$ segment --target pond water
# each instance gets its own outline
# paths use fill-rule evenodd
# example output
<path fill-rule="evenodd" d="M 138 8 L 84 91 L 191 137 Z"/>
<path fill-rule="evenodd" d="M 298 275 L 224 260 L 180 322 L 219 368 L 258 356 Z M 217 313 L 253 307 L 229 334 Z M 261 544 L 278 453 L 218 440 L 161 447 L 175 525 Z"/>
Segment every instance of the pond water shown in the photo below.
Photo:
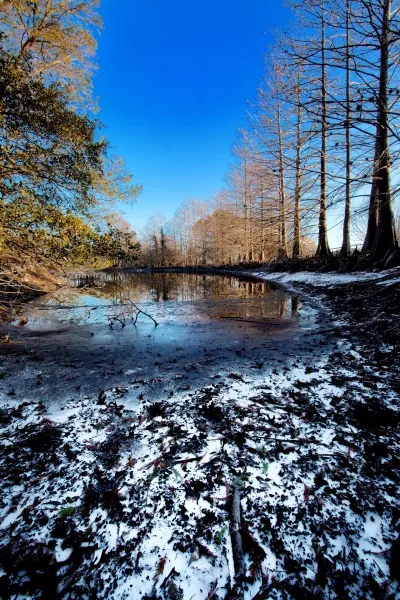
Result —
<path fill-rule="evenodd" d="M 218 300 L 234 299 L 263 298 L 277 289 L 266 283 L 239 277 L 217 275 L 165 272 L 134 272 L 126 270 L 117 270 L 113 271 L 104 271 L 93 275 L 76 277 L 71 280 L 71 287 L 80 289 L 91 288 L 98 288 L 103 296 L 122 301 L 127 298 L 135 299 L 139 301 L 164 302 L 175 301 Z"/>
<path fill-rule="evenodd" d="M 77 277 L 70 280 L 70 286 L 47 298 L 44 302 L 32 304 L 27 329 L 49 329 L 76 323 L 109 323 L 112 318 L 118 316 L 126 325 L 135 313 L 135 309 L 132 303 L 150 314 L 162 325 L 175 323 L 176 325 L 222 319 L 243 319 L 256 324 L 270 323 L 272 319 L 280 319 L 280 326 L 298 315 L 300 308 L 298 298 L 277 287 L 264 282 L 228 276 L 169 273 L 141 273 L 119 270 L 110 272 L 100 272 L 94 275 Z M 148 320 L 143 315 L 140 320 L 141 324 Z"/>
<path fill-rule="evenodd" d="M 123 386 L 136 381 L 150 382 L 145 393 L 153 397 L 166 392 L 171 393 L 178 382 L 182 390 L 195 385 L 206 384 L 233 372 L 241 376 L 274 367 L 281 361 L 293 359 L 310 348 L 310 335 L 319 335 L 315 311 L 307 306 L 303 306 L 297 297 L 280 288 L 254 279 L 202 274 L 164 273 L 140 273 L 123 270 L 99 272 L 93 275 L 74 278 L 69 285 L 50 296 L 26 306 L 23 314 L 6 328 L 12 343 L 0 349 L 0 357 L 5 365 L 5 352 L 15 360 L 7 363 L 7 373 L 14 369 L 21 394 L 29 388 L 31 395 L 52 400 L 66 398 L 73 390 L 85 394 L 117 385 Z M 21 317 L 28 321 L 22 326 L 18 326 Z M 137 307 L 146 313 L 137 314 Z"/>

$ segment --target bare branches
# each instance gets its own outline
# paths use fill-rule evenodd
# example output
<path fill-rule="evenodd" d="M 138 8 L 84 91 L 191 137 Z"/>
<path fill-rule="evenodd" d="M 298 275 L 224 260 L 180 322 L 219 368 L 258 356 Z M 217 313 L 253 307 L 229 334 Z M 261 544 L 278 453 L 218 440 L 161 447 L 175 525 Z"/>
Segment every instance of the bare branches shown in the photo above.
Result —
<path fill-rule="evenodd" d="M 157 322 L 152 316 L 141 309 L 134 303 L 129 299 L 128 300 L 129 304 L 135 308 L 136 312 L 134 323 L 134 326 L 136 326 L 136 323 L 140 314 L 142 314 L 146 316 L 152 320 L 157 328 L 158 324 Z"/>

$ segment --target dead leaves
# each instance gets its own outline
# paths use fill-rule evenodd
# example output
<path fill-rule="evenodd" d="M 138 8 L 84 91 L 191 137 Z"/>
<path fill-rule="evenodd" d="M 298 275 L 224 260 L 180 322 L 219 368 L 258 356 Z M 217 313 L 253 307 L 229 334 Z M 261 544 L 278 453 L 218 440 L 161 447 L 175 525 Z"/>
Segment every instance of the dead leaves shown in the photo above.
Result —
<path fill-rule="evenodd" d="M 162 557 L 159 561 L 156 568 L 156 572 L 154 576 L 154 579 L 156 579 L 161 575 L 163 574 L 166 562 L 166 558 L 164 557 Z"/>
<path fill-rule="evenodd" d="M 197 540 L 195 540 L 195 542 L 198 548 L 199 554 L 199 556 L 203 556 L 211 559 L 212 564 L 214 564 L 215 563 L 216 555 L 206 546 L 202 543 Z"/>
<path fill-rule="evenodd" d="M 217 580 L 213 583 L 212 584 L 210 590 L 207 596 L 206 600 L 216 600 L 217 596 L 218 582 Z"/>
<path fill-rule="evenodd" d="M 154 469 L 163 469 L 167 468 L 168 464 L 166 460 L 161 456 L 148 463 L 140 468 L 139 470 L 150 469 L 148 468 L 154 467 Z"/>
<path fill-rule="evenodd" d="M 160 589 L 164 590 L 166 600 L 183 600 L 183 593 L 181 589 L 177 586 L 173 580 L 174 576 L 179 576 L 179 573 L 173 568 L 161 584 Z"/>

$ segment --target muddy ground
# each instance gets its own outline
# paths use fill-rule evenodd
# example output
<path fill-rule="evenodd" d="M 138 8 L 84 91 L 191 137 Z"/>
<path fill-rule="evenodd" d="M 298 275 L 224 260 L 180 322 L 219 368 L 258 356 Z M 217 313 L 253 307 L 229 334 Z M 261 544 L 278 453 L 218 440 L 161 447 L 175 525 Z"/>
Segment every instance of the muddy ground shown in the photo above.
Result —
<path fill-rule="evenodd" d="M 144 322 L 138 335 L 132 325 L 110 329 L 100 322 L 57 335 L 29 335 L 23 328 L 6 330 L 12 342 L 1 344 L 2 407 L 1 412 L 0 587 L 2 598 L 105 598 L 206 600 L 288 598 L 400 598 L 399 403 L 399 292 L 394 278 L 385 285 L 361 282 L 317 288 L 299 283 L 283 319 L 267 324 L 218 321 L 212 325 L 190 323 L 171 341 L 171 331 Z"/>

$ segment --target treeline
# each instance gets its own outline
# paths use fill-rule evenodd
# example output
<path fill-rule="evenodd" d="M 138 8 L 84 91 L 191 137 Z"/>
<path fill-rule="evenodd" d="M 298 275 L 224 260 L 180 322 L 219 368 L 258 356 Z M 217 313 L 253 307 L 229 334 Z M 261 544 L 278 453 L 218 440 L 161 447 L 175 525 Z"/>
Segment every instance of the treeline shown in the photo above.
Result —
<path fill-rule="evenodd" d="M 263 201 L 254 197 L 254 201 L 249 201 L 250 207 L 249 214 L 245 215 L 246 208 L 239 199 L 236 200 L 228 194 L 221 193 L 213 201 L 203 202 L 193 199 L 186 200 L 177 210 L 172 220 L 166 221 L 160 213 L 153 216 L 141 233 L 141 246 L 137 261 L 138 265 L 159 267 L 168 266 L 186 266 L 223 265 L 256 262 L 268 262 L 276 259 L 278 254 L 278 230 L 275 211 L 269 211 Z M 313 240 L 302 235 L 300 240 L 301 256 L 309 256 L 315 252 L 315 244 Z"/>
<path fill-rule="evenodd" d="M 132 231 L 119 227 L 112 207 L 115 200 L 135 199 L 140 190 L 126 173 L 122 161 L 111 156 L 106 140 L 100 135 L 100 124 L 94 116 L 95 104 L 92 97 L 92 76 L 96 67 L 95 60 L 96 43 L 93 32 L 102 25 L 97 11 L 98 0 L 77 1 L 73 0 L 0 1 L 0 287 L 2 292 L 10 294 L 30 286 L 22 272 L 36 264 L 53 269 L 61 266 L 113 258 L 127 251 L 132 255 L 139 247 Z"/>
<path fill-rule="evenodd" d="M 352 253 L 352 227 L 362 241 L 358 249 L 373 262 L 398 256 L 394 204 L 398 191 L 400 81 L 399 74 L 400 2 L 391 0 L 290 0 L 295 27 L 277 35 L 275 46 L 265 58 L 265 70 L 255 105 L 249 109 L 249 129 L 240 133 L 240 138 L 234 149 L 235 161 L 227 176 L 227 186 L 210 202 L 188 201 L 179 209 L 171 222 L 165 223 L 157 216 L 151 219 L 143 235 L 142 261 L 149 264 L 216 264 L 271 260 L 315 252 L 317 257 L 328 260 L 332 253 L 328 240 L 328 232 L 333 222 L 342 224 L 341 254 L 346 257 Z"/>

